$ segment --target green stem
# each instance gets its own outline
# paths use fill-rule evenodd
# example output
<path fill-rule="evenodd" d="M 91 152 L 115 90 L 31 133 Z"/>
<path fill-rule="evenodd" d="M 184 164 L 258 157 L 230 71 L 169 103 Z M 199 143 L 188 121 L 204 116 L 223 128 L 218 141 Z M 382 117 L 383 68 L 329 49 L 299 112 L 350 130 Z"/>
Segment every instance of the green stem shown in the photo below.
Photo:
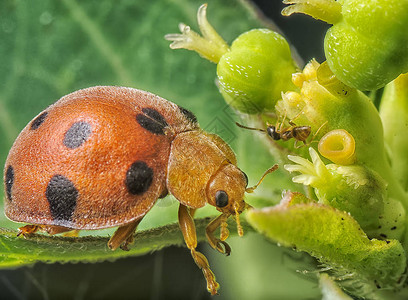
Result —
<path fill-rule="evenodd" d="M 283 3 L 286 4 L 292 4 L 282 9 L 282 15 L 289 16 L 294 13 L 302 13 L 311 16 L 316 19 L 321 20 L 327 23 L 332 24 L 339 22 L 342 17 L 341 11 L 342 7 L 340 3 L 334 0 L 284 0 Z"/>

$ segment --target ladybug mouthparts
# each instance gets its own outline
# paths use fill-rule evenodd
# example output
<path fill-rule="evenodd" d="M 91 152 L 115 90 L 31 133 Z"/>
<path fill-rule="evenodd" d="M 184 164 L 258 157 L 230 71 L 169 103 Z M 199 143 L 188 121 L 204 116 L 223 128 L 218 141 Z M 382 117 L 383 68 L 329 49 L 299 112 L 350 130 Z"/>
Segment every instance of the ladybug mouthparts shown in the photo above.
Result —
<path fill-rule="evenodd" d="M 237 231 L 239 236 L 242 237 L 244 232 L 243 233 L 243 228 L 240 221 L 239 213 L 237 213 L 235 214 L 235 218 L 237 225 Z"/>
<path fill-rule="evenodd" d="M 236 205 L 235 210 L 235 219 L 237 226 L 237 231 L 239 236 L 242 237 L 244 233 L 243 230 L 243 228 L 240 221 L 240 214 L 244 211 L 252 208 L 252 206 L 244 202 L 245 203 L 244 207 L 239 209 Z"/>

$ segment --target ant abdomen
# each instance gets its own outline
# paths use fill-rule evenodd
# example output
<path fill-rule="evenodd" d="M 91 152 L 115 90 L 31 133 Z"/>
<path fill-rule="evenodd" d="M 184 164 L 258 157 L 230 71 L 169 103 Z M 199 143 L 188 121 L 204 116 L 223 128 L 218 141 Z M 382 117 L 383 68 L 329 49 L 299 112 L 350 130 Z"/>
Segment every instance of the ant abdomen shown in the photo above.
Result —
<path fill-rule="evenodd" d="M 305 144 L 306 139 L 310 136 L 311 132 L 311 127 L 309 126 L 295 126 L 297 127 L 293 127 L 293 128 L 290 132 L 292 136 L 295 140 L 304 142 Z"/>

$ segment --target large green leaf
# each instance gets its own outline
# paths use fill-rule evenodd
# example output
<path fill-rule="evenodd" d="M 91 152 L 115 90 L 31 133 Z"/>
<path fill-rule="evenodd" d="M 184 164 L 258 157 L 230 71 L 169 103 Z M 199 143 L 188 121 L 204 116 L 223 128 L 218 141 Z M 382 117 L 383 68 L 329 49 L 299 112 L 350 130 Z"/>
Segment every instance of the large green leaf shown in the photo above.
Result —
<path fill-rule="evenodd" d="M 16 236 L 15 232 L 10 230 L 0 229 L 0 243 L 1 247 L 0 264 L 0 268 L 12 268 L 27 264 L 32 264 L 39 261 L 50 263 L 61 262 L 96 262 L 109 259 L 112 260 L 123 257 L 146 254 L 154 250 L 158 250 L 171 245 L 176 245 L 181 246 L 184 242 L 178 224 L 172 224 L 139 232 L 135 236 L 136 244 L 127 251 L 112 251 L 107 247 L 108 237 L 89 236 L 83 237 L 66 237 L 50 236 L 35 234 L 26 239 L 23 239 Z M 199 240 L 205 240 L 205 228 L 209 221 L 209 218 L 204 218 L 195 222 Z M 246 223 L 242 223 L 246 232 L 251 229 Z"/>

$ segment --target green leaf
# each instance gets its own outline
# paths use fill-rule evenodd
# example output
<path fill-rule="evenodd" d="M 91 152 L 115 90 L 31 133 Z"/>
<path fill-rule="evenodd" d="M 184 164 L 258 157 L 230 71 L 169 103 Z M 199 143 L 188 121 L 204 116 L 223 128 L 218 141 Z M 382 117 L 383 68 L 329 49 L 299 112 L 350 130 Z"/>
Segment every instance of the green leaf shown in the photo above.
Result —
<path fill-rule="evenodd" d="M 135 243 L 129 247 L 129 251 L 118 250 L 114 251 L 110 250 L 107 245 L 109 238 L 93 236 L 79 237 L 47 236 L 49 235 L 35 234 L 27 238 L 17 237 L 16 233 L 12 230 L 0 229 L 0 268 L 10 268 L 40 262 L 53 263 L 58 262 L 62 263 L 71 262 L 96 262 L 104 260 L 114 260 L 123 257 L 142 255 L 172 245 L 183 245 L 184 241 L 180 230 L 178 224 L 172 224 L 135 233 Z M 205 241 L 205 228 L 211 220 L 208 218 L 196 220 L 196 227 L 199 241 Z M 245 223 L 243 223 L 245 231 L 252 229 Z M 231 235 L 237 235 L 233 231 Z M 235 226 L 231 222 L 230 226 Z"/>
<path fill-rule="evenodd" d="M 405 269 L 406 261 L 405 252 L 398 240 L 369 240 L 356 221 L 347 213 L 328 206 L 312 202 L 308 203 L 300 203 L 298 198 L 295 204 L 291 203 L 291 193 L 287 193 L 280 205 L 273 207 L 248 211 L 247 218 L 250 224 L 269 238 L 287 247 L 293 247 L 299 251 L 305 251 L 329 266 L 338 274 L 347 274 L 354 279 L 356 284 L 366 284 L 370 286 L 372 291 L 379 288 L 396 287 Z"/>
<path fill-rule="evenodd" d="M 408 192 L 408 157 L 406 154 L 408 143 L 405 133 L 408 128 L 408 74 L 403 74 L 390 83 L 385 87 L 380 106 L 380 114 L 384 128 L 384 136 L 385 142 L 388 148 L 390 159 L 392 159 L 392 170 L 400 182 L 404 190 Z"/>

